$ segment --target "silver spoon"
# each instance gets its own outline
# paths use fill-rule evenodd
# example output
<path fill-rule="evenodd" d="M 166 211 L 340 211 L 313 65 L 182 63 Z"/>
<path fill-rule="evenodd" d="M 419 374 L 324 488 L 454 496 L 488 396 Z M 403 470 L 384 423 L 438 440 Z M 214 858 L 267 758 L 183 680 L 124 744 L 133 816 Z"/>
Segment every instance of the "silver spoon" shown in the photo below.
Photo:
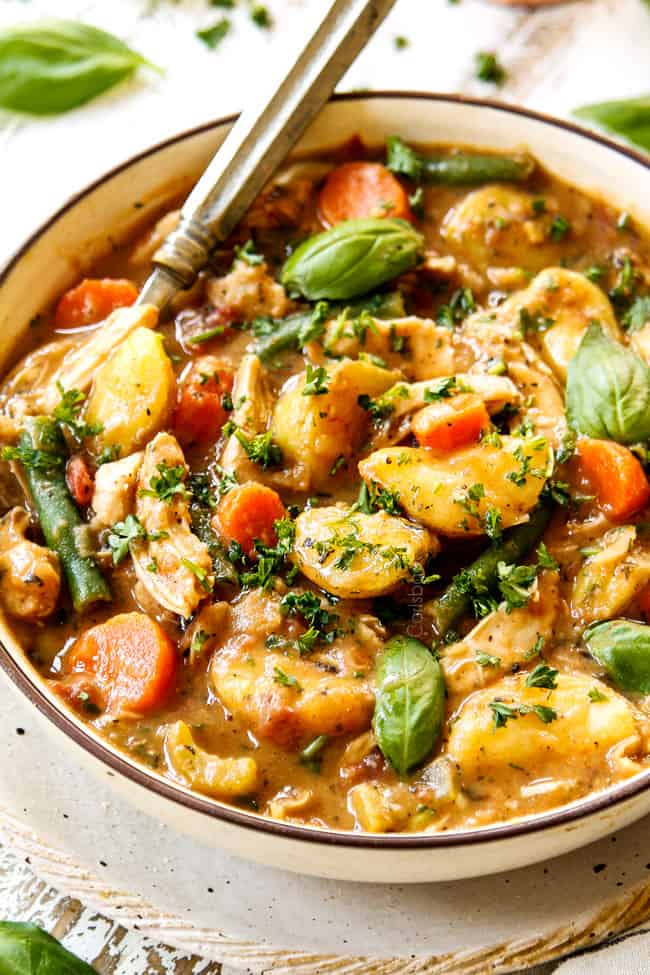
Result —
<path fill-rule="evenodd" d="M 396 0 L 334 0 L 328 12 L 269 98 L 265 95 L 241 115 L 184 204 L 179 225 L 166 239 L 153 257 L 154 268 L 140 294 L 139 303 L 154 304 L 162 311 L 177 291 L 189 287 L 206 264 L 213 249 L 230 234 L 328 99 L 338 82 L 393 6 Z"/>

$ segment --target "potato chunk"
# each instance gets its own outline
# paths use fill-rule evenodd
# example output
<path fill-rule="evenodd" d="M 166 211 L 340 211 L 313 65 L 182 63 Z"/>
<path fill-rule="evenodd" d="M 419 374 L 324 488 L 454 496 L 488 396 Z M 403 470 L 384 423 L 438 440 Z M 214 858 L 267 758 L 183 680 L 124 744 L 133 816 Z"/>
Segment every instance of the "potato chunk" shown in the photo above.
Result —
<path fill-rule="evenodd" d="M 429 553 L 436 553 L 439 547 L 436 539 L 427 531 L 401 518 L 379 511 L 371 515 L 336 506 L 303 511 L 296 520 L 296 535 L 292 559 L 306 577 L 330 593 L 347 598 L 369 598 L 387 593 L 412 575 L 413 566 L 422 565 Z"/>
<path fill-rule="evenodd" d="M 638 541 L 636 528 L 632 526 L 624 526 L 608 531 L 591 549 L 574 580 L 570 598 L 572 615 L 583 623 L 614 617 L 624 610 L 650 581 L 650 553 L 643 544 Z"/>
<path fill-rule="evenodd" d="M 293 640 L 282 640 L 289 624 L 279 608 L 279 599 L 273 595 L 253 590 L 233 605 L 230 625 L 221 648 L 214 653 L 210 666 L 210 679 L 217 695 L 229 712 L 260 736 L 287 748 L 294 748 L 320 734 L 332 736 L 357 733 L 368 730 L 374 707 L 374 697 L 368 676 L 373 672 L 375 651 L 351 632 L 338 637 L 334 642 L 303 656 L 293 646 Z M 270 632 L 278 638 L 278 649 L 269 649 L 265 643 Z"/>
<path fill-rule="evenodd" d="M 257 764 L 251 757 L 233 758 L 221 758 L 204 750 L 197 745 L 187 724 L 182 721 L 178 721 L 166 729 L 164 744 L 164 751 L 169 770 L 176 778 L 193 789 L 213 797 L 232 797 L 253 794 L 257 785 Z"/>
<path fill-rule="evenodd" d="M 510 318 L 526 332 L 528 326 L 533 329 L 539 328 L 539 338 L 542 355 L 558 377 L 565 382 L 568 367 L 590 322 L 599 321 L 608 336 L 615 340 L 620 340 L 621 336 L 610 301 L 602 290 L 580 273 L 552 266 L 544 270 L 537 275 L 528 288 L 512 296 L 499 308 L 499 317 L 504 320 Z"/>
<path fill-rule="evenodd" d="M 526 686 L 526 673 L 503 680 L 472 695 L 465 703 L 452 726 L 448 744 L 448 754 L 460 767 L 464 785 L 514 765 L 534 772 L 536 778 L 557 774 L 563 777 L 571 775 L 587 785 L 599 769 L 606 768 L 607 754 L 612 748 L 627 739 L 631 748 L 641 743 L 631 705 L 621 695 L 591 677 L 559 674 L 555 690 Z M 500 727 L 495 727 L 494 710 L 489 706 L 496 701 L 515 710 L 517 716 L 508 718 Z M 520 713 L 521 706 L 551 708 L 557 717 L 545 723 L 536 712 Z M 603 698 L 594 701 L 589 693 L 595 688 Z"/>
<path fill-rule="evenodd" d="M 401 505 L 410 517 L 435 531 L 448 535 L 479 535 L 485 532 L 485 517 L 489 509 L 497 509 L 501 516 L 501 526 L 506 528 L 524 521 L 528 512 L 535 506 L 549 472 L 551 451 L 545 438 L 524 438 L 503 436 L 499 447 L 487 442 L 450 451 L 443 451 L 418 448 L 391 447 L 376 451 L 358 465 L 360 472 L 365 481 L 375 481 L 383 487 L 399 494 Z"/>
<path fill-rule="evenodd" d="M 442 229 L 443 238 L 462 259 L 482 269 L 492 266 L 511 266 L 528 269 L 540 269 L 558 260 L 562 248 L 549 237 L 549 229 L 553 218 L 550 212 L 537 214 L 534 207 L 534 198 L 531 194 L 499 184 L 485 186 L 468 193 L 445 217 Z"/>
<path fill-rule="evenodd" d="M 285 385 L 276 404 L 271 426 L 272 436 L 281 448 L 285 459 L 300 475 L 302 489 L 323 489 L 332 482 L 330 475 L 335 462 L 351 458 L 360 446 L 369 426 L 368 413 L 358 404 L 358 397 L 364 393 L 372 398 L 384 392 L 402 376 L 399 372 L 382 368 L 364 361 L 344 360 L 328 368 L 325 383 L 328 391 L 321 395 L 304 395 L 306 379 L 305 372 L 293 377 Z"/>
<path fill-rule="evenodd" d="M 174 404 L 175 392 L 175 378 L 171 362 L 165 352 L 162 337 L 149 329 L 138 328 L 119 345 L 111 357 L 97 372 L 88 401 L 86 419 L 89 424 L 100 424 L 103 428 L 95 442 L 98 450 L 111 446 L 119 446 L 125 456 L 147 443 L 168 421 Z"/>

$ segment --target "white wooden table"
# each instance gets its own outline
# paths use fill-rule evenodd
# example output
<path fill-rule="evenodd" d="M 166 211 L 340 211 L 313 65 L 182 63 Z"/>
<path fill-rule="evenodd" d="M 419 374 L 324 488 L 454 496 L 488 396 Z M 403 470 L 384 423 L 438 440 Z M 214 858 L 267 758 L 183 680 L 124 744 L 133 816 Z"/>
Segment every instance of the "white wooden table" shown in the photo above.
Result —
<path fill-rule="evenodd" d="M 239 109 L 263 78 L 267 59 L 295 46 L 306 27 L 327 8 L 327 0 L 267 0 L 276 26 L 269 32 L 251 24 L 245 0 L 232 13 L 233 29 L 217 50 L 209 51 L 193 36 L 195 31 L 232 12 L 210 7 L 205 0 L 7 0 L 0 0 L 0 26 L 43 16 L 78 17 L 119 34 L 166 71 L 162 77 L 146 72 L 85 108 L 53 120 L 26 120 L 0 116 L 0 265 L 34 227 L 81 186 L 126 157 L 172 133 Z M 650 12 L 641 0 L 589 0 L 537 11 L 493 6 L 479 0 L 451 4 L 444 0 L 402 0 L 342 83 L 341 90 L 370 88 L 453 91 L 499 97 L 567 117 L 573 108 L 589 102 L 650 92 Z M 151 942 L 46 887 L 10 850 L 0 849 L 0 918 L 35 920 L 108 975 L 218 975 L 220 966 Z M 499 91 L 474 79 L 474 54 L 480 50 L 496 50 L 509 75 Z M 408 37 L 410 45 L 399 51 L 393 42 L 396 36 Z M 528 975 L 549 975 L 555 964 L 532 970 Z"/>

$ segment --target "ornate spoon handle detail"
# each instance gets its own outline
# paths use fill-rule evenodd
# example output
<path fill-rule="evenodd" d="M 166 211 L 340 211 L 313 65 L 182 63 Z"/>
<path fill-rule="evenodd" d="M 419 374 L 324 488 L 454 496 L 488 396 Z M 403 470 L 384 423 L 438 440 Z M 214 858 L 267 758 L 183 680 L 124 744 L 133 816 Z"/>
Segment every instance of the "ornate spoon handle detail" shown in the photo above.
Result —
<path fill-rule="evenodd" d="M 229 235 L 327 100 L 337 83 L 392 7 L 396 0 L 335 0 L 295 62 L 286 71 L 269 98 L 267 91 L 241 115 L 183 206 L 179 227 L 168 236 L 154 256 L 155 268 L 145 284 L 139 300 L 163 308 L 178 289 L 189 287 L 206 263 L 214 246 Z"/>

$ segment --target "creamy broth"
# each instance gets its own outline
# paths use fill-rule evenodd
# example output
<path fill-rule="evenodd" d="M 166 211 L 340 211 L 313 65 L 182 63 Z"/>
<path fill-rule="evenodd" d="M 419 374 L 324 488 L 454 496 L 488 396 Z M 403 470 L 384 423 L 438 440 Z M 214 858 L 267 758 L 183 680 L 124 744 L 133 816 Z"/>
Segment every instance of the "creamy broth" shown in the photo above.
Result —
<path fill-rule="evenodd" d="M 469 158 L 473 185 L 448 185 L 467 155 L 455 148 L 416 150 L 392 147 L 392 173 L 358 140 L 328 156 L 291 165 L 267 190 L 190 291 L 179 296 L 161 323 L 154 310 L 134 303 L 156 247 L 175 222 L 174 209 L 86 272 L 86 278 L 45 310 L 31 336 L 35 346 L 4 381 L 1 402 L 3 520 L 0 527 L 1 600 L 26 652 L 61 698 L 112 743 L 150 767 L 202 793 L 294 823 L 377 832 L 467 829 L 543 812 L 627 779 L 648 765 L 650 561 L 645 396 L 650 399 L 650 242 L 634 219 L 560 181 L 525 157 L 514 157 L 514 179 L 498 179 L 503 157 Z M 327 231 L 320 253 L 312 238 Z"/>

